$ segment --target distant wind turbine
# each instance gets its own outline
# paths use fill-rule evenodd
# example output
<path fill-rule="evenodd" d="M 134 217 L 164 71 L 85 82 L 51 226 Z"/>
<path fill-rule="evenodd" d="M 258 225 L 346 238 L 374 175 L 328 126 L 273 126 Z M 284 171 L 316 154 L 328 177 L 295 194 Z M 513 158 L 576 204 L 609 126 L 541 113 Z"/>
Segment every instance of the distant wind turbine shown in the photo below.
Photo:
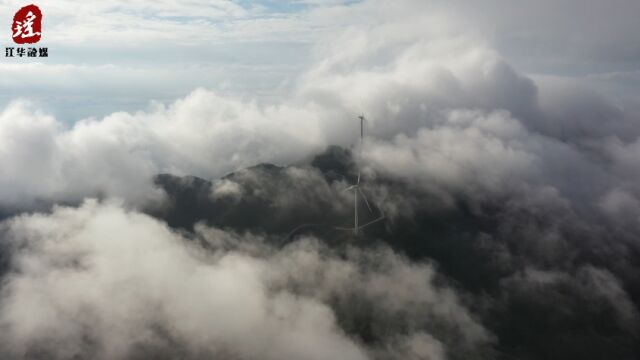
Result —
<path fill-rule="evenodd" d="M 359 222 L 359 216 L 358 209 L 359 199 L 358 195 L 360 195 L 364 201 L 370 213 L 373 214 L 374 212 L 365 194 L 361 188 L 361 171 L 359 164 L 361 160 L 364 141 L 364 124 L 366 119 L 364 114 L 357 117 L 360 121 L 360 140 L 358 152 L 358 157 L 356 162 L 357 172 L 357 178 L 356 183 L 343 190 L 344 191 L 354 191 L 354 224 L 353 228 L 338 228 L 336 229 L 353 231 L 354 235 L 358 235 L 361 230 L 368 226 L 383 220 L 385 216 L 380 208 L 378 208 L 380 212 L 379 216 L 373 220 L 361 225 Z"/>
<path fill-rule="evenodd" d="M 377 217 L 363 224 L 360 223 L 359 204 L 360 198 L 363 200 L 370 214 L 369 219 L 375 213 L 362 188 L 361 170 L 358 164 L 361 162 L 364 140 L 364 125 L 366 121 L 364 114 L 357 117 L 360 121 L 360 134 L 358 154 L 356 159 L 357 179 L 355 183 L 341 192 L 354 191 L 354 212 L 353 227 L 343 227 L 329 226 L 332 229 L 351 232 L 356 236 L 360 234 L 361 230 L 373 224 L 386 219 L 382 209 L 376 205 L 375 208 L 379 214 Z M 287 235 L 287 239 L 292 239 L 296 232 L 297 232 L 305 228 L 316 227 L 323 227 L 329 224 L 317 223 L 309 223 L 298 226 Z"/>

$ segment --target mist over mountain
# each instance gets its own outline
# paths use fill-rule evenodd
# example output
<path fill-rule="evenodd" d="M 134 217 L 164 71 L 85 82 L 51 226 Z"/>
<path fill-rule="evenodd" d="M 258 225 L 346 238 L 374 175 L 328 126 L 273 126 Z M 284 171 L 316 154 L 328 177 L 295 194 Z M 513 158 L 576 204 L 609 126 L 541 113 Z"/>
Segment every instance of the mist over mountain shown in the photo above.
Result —
<path fill-rule="evenodd" d="M 12 99 L 0 113 L 0 359 L 432 359 L 640 359 L 640 88 L 637 75 L 637 3 L 617 0 L 605 7 L 594 1 L 535 2 L 366 1 L 321 5 L 307 1 L 304 15 L 280 15 L 269 22 L 253 21 L 262 8 L 246 9 L 234 2 L 225 7 L 249 23 L 289 35 L 303 22 L 318 36 L 311 52 L 314 58 L 280 99 L 268 102 L 200 87 L 173 101 L 153 102 L 145 109 L 82 119 L 70 124 L 28 99 Z M 179 21 L 162 17 L 145 19 L 147 41 L 168 31 L 154 22 Z M 197 17 L 173 29 L 201 32 L 207 20 Z M 362 223 L 385 217 L 354 235 L 354 206 Z M 372 210 L 348 188 L 358 179 Z M 364 143 L 359 144 L 359 114 L 366 114 Z M 200 15 L 202 3 L 194 2 L 184 16 Z M 109 9 L 114 15 L 130 7 Z"/>
<path fill-rule="evenodd" d="M 199 221 L 234 232 L 259 232 L 277 247 L 284 247 L 306 236 L 315 236 L 336 251 L 343 252 L 346 246 L 391 248 L 417 264 L 427 262 L 439 269 L 442 282 L 456 289 L 476 318 L 494 338 L 484 346 L 493 350 L 478 358 L 603 358 L 609 356 L 632 359 L 638 352 L 638 307 L 640 284 L 636 275 L 638 249 L 633 240 L 616 233 L 611 224 L 589 223 L 579 217 L 551 191 L 532 194 L 503 193 L 491 198 L 458 195 L 445 201 L 433 193 L 397 180 L 379 177 L 364 187 L 380 206 L 389 208 L 390 216 L 385 223 L 368 229 L 359 238 L 338 230 L 337 226 L 352 218 L 351 198 L 341 192 L 353 177 L 351 151 L 333 147 L 306 166 L 277 167 L 272 165 L 261 165 L 228 175 L 212 183 L 201 179 L 160 176 L 155 180 L 168 192 L 171 206 L 162 214 L 171 226 L 190 230 Z M 367 328 L 350 329 L 358 338 L 376 343 L 379 335 Z M 352 322 L 339 317 L 353 315 L 337 308 L 338 320 Z M 470 358 L 466 351 L 456 356 L 454 352 L 448 355 L 453 358 Z M 446 335 L 431 332 L 438 340 L 446 342 Z"/>

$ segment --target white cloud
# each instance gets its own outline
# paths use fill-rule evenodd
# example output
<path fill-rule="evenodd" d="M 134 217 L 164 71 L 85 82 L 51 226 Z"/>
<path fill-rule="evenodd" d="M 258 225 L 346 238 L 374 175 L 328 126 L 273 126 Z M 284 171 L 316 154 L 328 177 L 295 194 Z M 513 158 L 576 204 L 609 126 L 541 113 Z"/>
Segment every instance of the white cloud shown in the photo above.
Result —
<path fill-rule="evenodd" d="M 535 82 L 514 70 L 504 58 L 438 6 L 432 14 L 415 2 L 378 7 L 375 1 L 355 5 L 322 8 L 313 14 L 320 17 L 336 13 L 334 26 L 355 15 L 354 24 L 317 48 L 318 61 L 300 77 L 295 91 L 270 106 L 239 96 L 227 96 L 200 89 L 169 105 L 155 104 L 148 110 L 135 113 L 118 112 L 101 119 L 86 119 L 68 127 L 20 102 L 10 105 L 0 117 L 1 166 L 8 170 L 0 174 L 0 206 L 31 206 L 39 201 L 78 201 L 86 196 L 102 195 L 120 197 L 136 205 L 158 197 L 149 185 L 152 175 L 163 172 L 212 178 L 260 162 L 286 164 L 306 159 L 330 144 L 351 145 L 358 129 L 354 116 L 364 110 L 368 118 L 367 134 L 378 139 L 378 149 L 368 155 L 379 170 L 472 192 L 517 186 L 513 181 L 557 188 L 561 196 L 595 204 L 584 195 L 604 196 L 616 179 L 602 170 L 609 167 L 602 159 L 615 158 L 614 174 L 631 183 L 638 177 L 631 159 L 635 147 L 618 138 L 619 133 L 631 134 L 633 116 L 610 104 L 607 100 L 584 91 L 568 96 L 575 87 L 537 86 Z M 68 74 L 82 70 L 92 78 L 98 75 L 81 67 L 58 66 L 52 81 L 62 82 Z M 123 71 L 119 76 L 148 84 L 155 71 Z M 590 114 L 602 114 L 623 123 L 615 126 L 598 125 L 600 116 L 584 117 L 586 103 Z M 41 77 L 47 77 L 41 65 L 30 65 Z M 80 93 L 85 85 L 68 84 L 69 89 Z M 99 75 L 109 83 L 109 67 Z M 152 84 L 175 80 L 171 75 Z M 370 18 L 380 19 L 380 24 L 363 21 Z M 570 180 L 577 176 L 587 180 L 576 183 Z M 118 89 L 118 80 L 110 87 Z"/>
<path fill-rule="evenodd" d="M 319 129 L 318 114 L 309 109 L 286 106 L 263 107 L 236 99 L 220 97 L 206 90 L 197 90 L 185 98 L 167 107 L 159 104 L 151 111 L 133 114 L 115 113 L 101 120 L 89 119 L 75 123 L 70 129 L 66 129 L 51 117 L 30 110 L 25 102 L 11 104 L 0 116 L 0 138 L 2 142 L 0 157 L 4 169 L 0 179 L 3 188 L 0 203 L 5 206 L 31 205 L 38 200 L 76 201 L 87 195 L 100 194 L 125 198 L 129 202 L 139 204 L 158 196 L 150 186 L 151 178 L 158 173 L 193 174 L 210 178 L 217 177 L 233 170 L 265 161 L 287 163 L 321 150 L 327 143 Z"/>
<path fill-rule="evenodd" d="M 90 201 L 78 208 L 57 208 L 49 215 L 32 215 L 18 217 L 1 224 L 2 240 L 13 253 L 12 268 L 1 291 L 0 318 L 2 353 L 7 356 L 43 351 L 59 359 L 90 355 L 94 358 L 126 358 L 144 350 L 159 354 L 182 349 L 184 357 L 197 354 L 269 359 L 365 359 L 393 345 L 397 352 L 387 354 L 398 359 L 417 358 L 443 359 L 445 350 L 438 337 L 455 338 L 456 347 L 468 351 L 489 341 L 486 331 L 471 318 L 452 290 L 434 286 L 434 270 L 429 265 L 410 265 L 389 250 L 379 253 L 354 249 L 348 260 L 332 255 L 316 241 L 302 241 L 277 252 L 258 238 L 240 237 L 202 226 L 198 228 L 198 240 L 209 244 L 203 248 L 173 232 L 163 224 L 142 214 L 126 211 L 116 204 L 100 204 Z M 342 316 L 351 316 L 352 301 L 365 301 L 375 308 L 374 314 L 386 330 L 380 347 L 367 348 L 343 332 L 337 324 L 334 312 L 345 306 Z M 406 340 L 400 340 L 393 331 L 397 325 L 403 334 L 409 330 Z M 442 324 L 427 333 L 430 320 Z M 341 299 L 337 305 L 331 305 L 336 298 Z"/>
<path fill-rule="evenodd" d="M 321 32 L 324 39 L 315 49 L 317 60 L 299 79 L 294 90 L 273 103 L 201 89 L 169 104 L 155 102 L 145 111 L 117 112 L 67 125 L 26 101 L 13 101 L 0 115 L 0 209 L 11 212 L 59 202 L 79 202 L 88 196 L 121 197 L 127 206 L 102 205 L 89 201 L 77 209 L 57 207 L 48 215 L 21 216 L 2 224 L 2 241 L 12 245 L 12 268 L 2 292 L 0 347 L 10 355 L 42 351 L 63 358 L 96 352 L 105 359 L 150 351 L 177 351 L 168 357 L 208 354 L 260 358 L 446 358 L 450 354 L 467 355 L 491 342 L 491 335 L 477 323 L 452 289 L 435 285 L 438 275 L 430 265 L 410 263 L 388 249 L 351 250 L 339 256 L 310 239 L 276 251 L 257 237 L 236 235 L 200 226 L 192 236 L 207 246 L 208 252 L 147 216 L 121 209 L 157 202 L 163 195 L 151 186 L 151 177 L 161 172 L 212 178 L 259 162 L 292 163 L 308 158 L 330 144 L 350 145 L 358 132 L 355 116 L 363 110 L 368 118 L 364 164 L 376 172 L 440 195 L 494 200 L 517 191 L 520 197 L 503 206 L 525 208 L 529 218 L 553 222 L 541 232 L 535 220 L 513 244 L 490 245 L 501 251 L 505 269 L 518 259 L 507 246 L 522 247 L 534 263 L 563 264 L 575 260 L 573 239 L 565 239 L 564 229 L 574 225 L 586 233 L 594 208 L 631 229 L 638 225 L 639 174 L 636 108 L 626 108 L 582 87 L 587 83 L 539 77 L 532 79 L 511 66 L 509 51 L 482 29 L 514 29 L 523 15 L 509 4 L 499 15 L 510 19 L 493 24 L 492 16 L 464 24 L 464 19 L 479 9 L 476 2 L 458 2 L 452 9 L 442 2 L 380 1 L 324 7 L 307 14 L 277 19 L 253 18 L 263 9 L 241 9 L 222 1 L 206 19 L 165 19 L 164 14 L 192 17 L 203 11 L 204 2 L 178 9 L 173 1 L 160 3 L 157 17 L 142 17 L 150 3 L 124 4 L 103 20 L 94 19 L 109 9 L 78 6 L 78 18 L 70 19 L 76 32 L 65 37 L 61 21 L 51 40 L 84 45 L 91 34 L 108 46 L 134 35 L 142 53 L 154 58 L 154 50 L 194 33 L 193 47 L 240 38 L 309 42 Z M 25 92 L 48 83 L 63 93 L 81 95 L 96 81 L 96 94 L 108 98 L 126 85 L 132 93 L 172 94 L 168 87 L 187 89 L 193 81 L 212 82 L 211 64 L 171 75 L 160 59 L 151 70 L 129 65 L 120 65 L 2 65 L 0 71 L 5 89 L 24 84 Z M 594 294 L 598 301 L 619 304 L 617 318 L 637 316 L 615 274 L 588 266 L 571 275 L 555 271 L 527 272 L 513 282 L 577 284 L 577 293 Z M 564 32 L 566 25 L 525 24 L 519 36 L 525 44 Z M 614 33 L 608 30 L 593 43 L 574 37 L 569 41 L 595 58 Z M 365 345 L 348 330 L 363 315 L 379 342 Z M 227 180 L 215 185 L 212 196 L 235 196 L 249 190 Z M 321 176 L 292 169 L 285 175 L 303 184 Z M 232 22 L 210 29 L 221 14 L 230 15 Z M 580 242 L 606 247 L 606 241 L 577 237 Z M 233 68 L 243 77 L 254 66 L 250 63 Z M 363 314 L 346 307 L 355 303 L 372 312 Z M 293 199 L 284 195 L 273 202 L 284 207 Z M 611 253 L 626 253 L 625 244 L 614 244 Z M 68 11 L 53 7 L 51 15 L 63 17 Z M 287 52 L 277 50 L 273 59 L 288 58 Z M 554 16 L 566 14 L 567 1 Z M 184 62 L 170 59 L 176 69 Z M 634 43 L 624 36 L 619 43 Z M 612 56 L 622 60 L 623 50 Z"/>

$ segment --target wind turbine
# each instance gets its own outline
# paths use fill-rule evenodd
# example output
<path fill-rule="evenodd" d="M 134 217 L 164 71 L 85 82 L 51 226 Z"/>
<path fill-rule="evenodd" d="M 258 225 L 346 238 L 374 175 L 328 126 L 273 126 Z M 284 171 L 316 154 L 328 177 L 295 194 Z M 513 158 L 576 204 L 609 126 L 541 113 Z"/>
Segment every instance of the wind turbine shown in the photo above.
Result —
<path fill-rule="evenodd" d="M 358 164 L 360 162 L 362 155 L 362 151 L 364 140 L 364 124 L 366 119 L 364 114 L 357 117 L 360 121 L 360 140 L 358 152 L 358 157 L 356 162 L 357 172 L 357 178 L 356 183 L 348 187 L 344 191 L 354 191 L 354 224 L 353 228 L 337 228 L 343 230 L 353 230 L 354 235 L 358 235 L 360 230 L 382 220 L 386 217 L 378 207 L 380 214 L 377 218 L 362 225 L 359 224 L 358 201 L 358 195 L 360 194 L 366 205 L 370 213 L 373 214 L 373 210 L 365 194 L 361 189 L 361 170 Z"/>
<path fill-rule="evenodd" d="M 360 231 L 366 227 L 383 220 L 385 216 L 382 209 L 376 205 L 375 207 L 379 215 L 374 219 L 360 225 L 360 215 L 358 210 L 359 200 L 361 198 L 363 199 L 370 214 L 373 215 L 374 211 L 364 192 L 361 188 L 361 170 L 358 165 L 361 159 L 364 140 L 364 125 L 366 121 L 364 114 L 357 117 L 360 121 L 360 133 L 359 146 L 356 164 L 357 172 L 357 178 L 355 184 L 352 185 L 343 190 L 343 192 L 350 191 L 354 191 L 354 214 L 353 227 L 342 227 L 330 226 L 330 228 L 337 230 L 353 232 L 355 236 L 359 235 Z M 292 238 L 295 233 L 301 229 L 315 226 L 322 227 L 328 225 L 323 223 L 311 223 L 301 225 L 292 230 L 287 236 L 287 239 Z"/>

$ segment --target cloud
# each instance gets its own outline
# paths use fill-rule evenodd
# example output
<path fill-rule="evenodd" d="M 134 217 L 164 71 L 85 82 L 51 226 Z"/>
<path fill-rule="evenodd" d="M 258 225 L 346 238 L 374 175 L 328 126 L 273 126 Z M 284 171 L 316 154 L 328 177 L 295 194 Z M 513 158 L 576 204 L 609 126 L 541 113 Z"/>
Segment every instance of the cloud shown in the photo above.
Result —
<path fill-rule="evenodd" d="M 630 35 L 637 30 L 638 25 L 631 14 L 639 10 L 638 3 L 630 0 L 616 0 L 606 4 L 593 0 L 584 1 L 566 0 L 561 2 L 545 0 L 534 3 L 522 0 L 512 1 L 507 4 L 500 1 L 491 0 L 480 2 L 462 0 L 453 2 L 436 1 L 430 3 L 457 17 L 461 22 L 483 34 L 491 41 L 492 45 L 520 66 L 537 73 L 581 75 L 585 72 L 601 72 L 603 68 L 623 68 L 629 64 L 637 64 L 638 54 L 638 40 Z M 597 28 L 592 25 L 599 24 Z"/>
<path fill-rule="evenodd" d="M 235 97 L 223 96 L 201 89 L 167 106 L 156 103 L 149 111 L 133 113 L 115 113 L 102 119 L 86 119 L 66 127 L 23 102 L 11 104 L 0 117 L 1 136 L 7 139 L 15 137 L 16 128 L 24 128 L 20 142 L 6 140 L 3 162 L 14 162 L 13 157 L 23 154 L 30 156 L 29 166 L 15 169 L 2 175 L 8 193 L 0 201 L 5 206 L 31 204 L 35 199 L 72 200 L 98 193 L 130 199 L 134 203 L 149 197 L 152 190 L 142 191 L 141 186 L 149 183 L 152 176 L 161 172 L 196 175 L 208 178 L 218 177 L 230 171 L 264 161 L 284 164 L 308 158 L 330 144 L 348 145 L 356 135 L 358 125 L 348 120 L 352 111 L 347 103 L 340 102 L 339 94 L 348 94 L 351 81 L 336 84 L 330 89 L 323 89 L 323 76 L 314 70 L 305 81 L 311 85 L 302 87 L 300 94 L 278 105 L 261 105 Z M 385 138 L 401 132 L 410 132 L 418 129 L 430 121 L 429 113 L 421 104 L 435 109 L 457 105 L 444 102 L 441 96 L 423 92 L 428 83 L 426 78 L 409 91 L 407 100 L 403 94 L 405 75 L 393 72 L 381 74 L 382 80 L 398 84 L 396 88 L 390 87 L 387 92 L 363 92 L 361 97 L 372 103 L 387 104 L 382 107 L 372 107 L 370 132 Z M 475 85 L 463 92 L 483 93 L 482 88 L 488 86 L 501 88 L 501 84 L 493 85 L 494 75 L 474 81 Z M 32 182 L 21 182 L 21 178 L 45 169 L 50 176 L 32 178 Z M 410 63 L 400 62 L 397 66 L 404 71 L 422 60 L 413 57 Z M 50 146 L 45 150 L 31 149 L 30 144 L 34 141 Z M 336 98 L 330 103 L 325 102 L 326 92 Z M 477 64 L 472 55 L 465 67 Z M 511 86 L 510 79 L 504 86 Z M 426 94 L 426 100 L 418 100 Z"/>
<path fill-rule="evenodd" d="M 81 4 L 64 0 L 54 0 L 39 4 L 43 12 L 43 39 L 37 46 L 49 48 L 49 58 L 6 58 L 1 67 L 0 106 L 4 107 L 18 97 L 36 101 L 58 117 L 61 122 L 68 124 L 86 117 L 102 117 L 117 111 L 137 111 L 153 100 L 169 102 L 184 96 L 197 87 L 212 88 L 221 93 L 254 97 L 268 102 L 280 95 L 276 88 L 286 89 L 302 66 L 307 63 L 308 48 L 316 37 L 316 25 L 309 22 L 301 10 L 284 12 L 279 4 L 268 2 L 267 6 L 223 0 L 182 2 L 166 1 L 111 2 L 89 1 Z M 5 19 L 7 30 L 13 14 L 25 3 L 8 0 L 2 2 L 0 17 Z M 8 32 L 3 37 L 5 46 L 13 46 Z"/>
<path fill-rule="evenodd" d="M 249 358 L 334 359 L 364 359 L 382 352 L 397 359 L 414 358 L 444 359 L 447 352 L 470 351 L 487 343 L 490 337 L 461 304 L 453 290 L 435 284 L 435 271 L 427 264 L 411 264 L 388 249 L 368 250 L 353 248 L 343 257 L 312 239 L 298 242 L 279 251 L 259 237 L 240 236 L 199 225 L 195 239 L 189 239 L 170 230 L 164 224 L 145 215 L 124 210 L 118 205 L 88 201 L 78 208 L 57 207 L 51 214 L 24 215 L 2 223 L 2 241 L 14 255 L 1 292 L 0 315 L 2 351 L 6 357 L 49 355 L 55 358 L 87 357 L 115 359 L 142 356 L 180 357 L 223 356 Z M 357 324 L 360 316 L 370 317 L 369 345 L 362 338 Z"/>
<path fill-rule="evenodd" d="M 0 200 L 2 207 L 33 206 L 37 200 L 76 201 L 90 194 L 125 198 L 129 203 L 140 204 L 159 197 L 151 185 L 152 177 L 159 173 L 194 174 L 210 178 L 220 176 L 229 171 L 265 161 L 280 163 L 291 162 L 321 149 L 327 144 L 318 130 L 317 115 L 307 109 L 288 106 L 262 107 L 230 98 L 220 97 L 209 91 L 197 90 L 187 97 L 167 107 L 157 104 L 153 110 L 136 114 L 116 113 L 101 120 L 89 119 L 75 123 L 70 129 L 66 129 L 52 117 L 31 110 L 25 102 L 15 102 L 0 115 L 0 134 L 3 144 L 0 154 L 0 161 L 6 169 L 0 177 L 3 190 Z M 306 124 L 300 124 L 299 119 L 306 119 Z"/>
<path fill-rule="evenodd" d="M 101 119 L 88 118 L 67 127 L 22 102 L 9 105 L 0 119 L 3 138 L 9 138 L 16 127 L 45 127 L 42 133 L 23 132 L 23 142 L 6 141 L 2 162 L 12 162 L 15 155 L 28 153 L 31 136 L 41 136 L 38 141 L 49 145 L 46 153 L 27 154 L 32 161 L 26 168 L 18 168 L 1 176 L 8 192 L 0 201 L 5 207 L 31 205 L 36 199 L 76 201 L 83 196 L 99 193 L 130 199 L 134 202 L 148 198 L 152 190 L 143 191 L 140 187 L 156 173 L 171 172 L 213 178 L 233 170 L 264 161 L 283 164 L 305 159 L 330 144 L 349 145 L 357 132 L 357 124 L 348 120 L 356 112 L 358 100 L 363 100 L 371 119 L 369 133 L 387 139 L 398 133 L 411 133 L 428 124 L 438 109 L 464 107 L 489 109 L 504 108 L 518 114 L 534 113 L 535 89 L 531 81 L 517 74 L 493 52 L 468 40 L 440 34 L 435 24 L 431 37 L 444 36 L 435 42 L 416 33 L 418 21 L 403 25 L 395 19 L 390 24 L 381 26 L 369 34 L 359 29 L 345 34 L 321 61 L 304 75 L 295 94 L 276 105 L 264 105 L 237 97 L 225 96 L 201 89 L 169 105 L 154 104 L 150 110 L 134 113 L 114 113 Z M 361 44 L 350 52 L 342 52 L 340 45 L 356 37 Z M 22 183 L 21 178 L 45 168 L 49 175 Z M 374 55 L 382 61 L 377 68 L 368 62 L 369 55 Z M 512 98 L 503 98 L 502 94 L 513 94 Z M 443 94 L 441 88 L 450 89 Z"/>
<path fill-rule="evenodd" d="M 503 329 L 505 338 L 510 331 L 536 333 L 531 339 L 531 346 L 535 347 L 550 342 L 563 345 L 529 352 L 554 358 L 568 356 L 579 358 L 597 358 L 605 356 L 628 357 L 632 352 L 634 347 L 632 343 L 637 339 L 638 329 L 637 325 L 638 313 L 618 279 L 606 270 L 589 266 L 576 269 L 575 273 L 548 272 L 529 269 L 506 280 L 502 284 L 505 289 L 502 301 L 504 307 L 498 311 L 507 311 L 511 315 L 500 320 L 498 327 Z M 535 323 L 528 320 L 532 316 L 537 316 Z M 541 327 L 546 328 L 545 332 L 538 331 Z M 516 350 L 513 355 L 524 354 Z M 523 311 L 515 310 L 520 307 L 524 307 Z"/>
<path fill-rule="evenodd" d="M 348 19 L 362 10 L 367 16 L 382 19 L 380 25 L 366 26 L 356 17 L 353 24 L 317 49 L 318 61 L 300 77 L 294 93 L 273 106 L 200 89 L 171 104 L 153 103 L 148 110 L 133 113 L 117 112 L 101 119 L 89 118 L 67 126 L 24 102 L 11 103 L 0 116 L 0 138 L 3 144 L 0 163 L 7 171 L 0 175 L 4 191 L 0 197 L 0 206 L 7 208 L 30 208 L 35 204 L 60 201 L 78 202 L 85 196 L 119 197 L 136 206 L 162 197 L 151 185 L 152 176 L 163 172 L 212 178 L 261 162 L 287 164 L 306 160 L 331 144 L 351 145 L 357 133 L 357 121 L 350 121 L 358 112 L 367 110 L 367 134 L 373 138 L 365 156 L 374 170 L 446 192 L 492 193 L 529 186 L 553 188 L 581 208 L 593 208 L 600 197 L 624 183 L 630 194 L 639 194 L 631 184 L 638 179 L 632 161 L 634 132 L 633 113 L 626 113 L 601 96 L 586 90 L 572 94 L 576 84 L 545 82 L 543 87 L 514 69 L 490 44 L 455 21 L 456 17 L 434 5 L 434 13 L 425 12 L 423 6 L 411 1 L 379 8 L 376 1 L 354 5 L 320 8 L 314 14 L 321 17 L 334 12 Z M 21 166 L 15 166 L 17 159 L 24 159 Z"/>
<path fill-rule="evenodd" d="M 104 358 L 237 356 L 247 358 L 501 358 L 636 358 L 638 333 L 635 323 L 640 296 L 637 235 L 640 204 L 637 107 L 635 96 L 611 99 L 615 91 L 601 93 L 591 87 L 606 76 L 526 75 L 507 46 L 511 35 L 529 45 L 538 40 L 554 49 L 558 40 L 546 41 L 572 24 L 549 25 L 528 19 L 514 32 L 524 15 L 511 4 L 500 9 L 495 2 L 484 3 L 495 14 L 464 21 L 479 10 L 476 2 L 365 2 L 319 8 L 306 18 L 328 25 L 324 40 L 314 48 L 315 61 L 281 100 L 269 103 L 200 88 L 169 104 L 154 102 L 144 111 L 114 113 L 67 124 L 26 101 L 14 101 L 0 115 L 0 205 L 4 214 L 39 209 L 43 214 L 19 216 L 3 223 L 2 269 L 9 274 L 4 278 L 1 316 L 7 355 L 100 356 Z M 301 222 L 336 223 L 352 211 L 352 199 L 340 192 L 353 175 L 353 160 L 361 166 L 368 192 L 390 220 L 346 245 L 344 236 L 282 237 Z M 613 32 L 607 31 L 592 41 L 575 36 L 567 40 L 596 63 Z M 367 115 L 365 146 L 351 153 L 333 148 L 314 161 L 310 160 L 332 143 L 350 148 L 357 139 L 359 113 Z M 524 9 L 564 17 L 575 5 L 542 3 Z M 155 74 L 132 71 L 122 74 L 144 83 Z M 121 205 L 82 201 L 93 196 L 103 199 L 120 198 Z M 601 5 L 587 4 L 578 13 L 593 16 Z M 569 49 L 557 61 L 572 61 L 577 55 Z M 292 166 L 243 168 L 265 162 Z M 78 68 L 61 66 L 60 80 Z M 165 199 L 164 208 L 156 212 L 148 207 Z M 201 176 L 180 179 L 158 173 Z M 138 213 L 140 209 L 155 214 L 157 220 Z M 624 63 L 623 51 L 610 54 Z M 80 207 L 50 207 L 57 202 Z M 542 54 L 555 54 L 543 45 Z"/>

